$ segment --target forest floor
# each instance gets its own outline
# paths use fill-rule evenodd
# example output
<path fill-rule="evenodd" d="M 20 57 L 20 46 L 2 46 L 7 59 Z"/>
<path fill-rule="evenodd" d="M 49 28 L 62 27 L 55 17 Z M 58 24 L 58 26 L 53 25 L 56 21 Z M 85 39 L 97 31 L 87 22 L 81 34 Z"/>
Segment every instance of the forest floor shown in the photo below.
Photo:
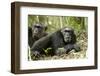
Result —
<path fill-rule="evenodd" d="M 35 60 L 54 60 L 58 59 L 56 60 L 61 59 L 79 59 L 88 58 L 86 57 L 87 55 L 86 56 L 87 48 L 87 38 L 88 40 L 87 35 L 86 33 L 82 33 L 78 36 L 80 37 L 77 37 L 77 44 L 80 45 L 81 50 L 78 52 L 74 52 L 74 50 L 72 50 L 67 54 L 63 54 L 59 56 L 56 55 L 52 56 L 43 56 L 38 59 Z M 33 60 L 34 60 L 34 59 L 33 58 Z"/>

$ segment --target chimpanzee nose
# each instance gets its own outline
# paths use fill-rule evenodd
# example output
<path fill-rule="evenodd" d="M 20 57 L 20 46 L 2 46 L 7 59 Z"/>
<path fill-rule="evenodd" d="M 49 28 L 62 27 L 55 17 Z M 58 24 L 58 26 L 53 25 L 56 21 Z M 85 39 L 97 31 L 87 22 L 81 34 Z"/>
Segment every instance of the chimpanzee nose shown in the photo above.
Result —
<path fill-rule="evenodd" d="M 38 29 L 36 29 L 35 28 L 34 33 L 38 33 Z"/>

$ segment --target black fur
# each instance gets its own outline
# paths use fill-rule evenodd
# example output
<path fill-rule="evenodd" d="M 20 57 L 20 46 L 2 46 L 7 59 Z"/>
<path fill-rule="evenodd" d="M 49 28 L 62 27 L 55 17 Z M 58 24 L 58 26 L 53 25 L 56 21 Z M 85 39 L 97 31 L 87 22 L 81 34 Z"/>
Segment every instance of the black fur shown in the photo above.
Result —
<path fill-rule="evenodd" d="M 78 45 L 76 43 L 76 36 L 73 30 L 74 29 L 68 28 L 67 27 L 67 31 L 64 32 L 66 33 L 64 34 L 61 33 L 65 33 L 63 32 L 61 32 L 65 30 L 65 29 L 64 27 L 63 29 L 59 30 L 54 33 L 50 35 L 48 35 L 42 38 L 35 42 L 31 49 L 31 50 L 33 53 L 34 54 L 36 52 L 38 52 L 38 55 L 43 54 L 45 53 L 43 49 L 52 48 L 52 55 L 53 55 L 57 54 L 56 55 L 60 54 L 62 50 L 61 51 L 59 50 L 60 48 L 64 49 L 63 52 L 63 53 L 67 53 L 73 49 L 75 49 L 77 51 L 81 50 L 80 49 Z M 69 38 L 65 41 L 64 36 L 65 35 L 69 35 L 65 37 L 65 38 Z M 67 40 L 70 39 L 72 40 Z"/>
<path fill-rule="evenodd" d="M 46 33 L 47 27 L 45 25 L 41 24 L 38 23 L 38 24 L 32 25 L 32 27 L 28 27 L 28 43 L 31 48 L 32 46 L 34 44 L 34 42 L 41 38 L 45 36 L 48 34 Z M 36 32 L 35 31 L 36 31 Z M 35 33 L 34 33 L 35 32 Z"/>

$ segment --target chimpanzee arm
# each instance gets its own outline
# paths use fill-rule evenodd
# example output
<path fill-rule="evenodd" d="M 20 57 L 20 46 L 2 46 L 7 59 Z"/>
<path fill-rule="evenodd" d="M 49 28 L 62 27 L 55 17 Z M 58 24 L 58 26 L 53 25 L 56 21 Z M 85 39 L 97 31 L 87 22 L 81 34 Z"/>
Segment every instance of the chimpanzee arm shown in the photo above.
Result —
<path fill-rule="evenodd" d="M 63 47 L 66 49 L 66 53 L 70 52 L 73 48 L 76 52 L 80 51 L 80 49 L 79 45 L 75 44 L 68 44 Z"/>
<path fill-rule="evenodd" d="M 35 52 L 36 51 L 40 53 L 44 53 L 43 49 L 49 48 L 48 47 L 50 43 L 50 35 L 48 35 L 36 41 L 33 45 L 31 49 L 32 52 Z"/>
<path fill-rule="evenodd" d="M 54 32 L 56 33 L 52 34 L 51 41 L 52 43 L 51 47 L 52 45 L 53 50 L 58 50 L 58 48 L 60 48 L 64 46 L 64 44 L 63 39 L 59 33 L 60 32 Z"/>
<path fill-rule="evenodd" d="M 68 44 L 64 46 L 64 48 L 66 51 L 66 53 L 69 53 L 73 48 L 74 50 L 74 44 Z"/>
<path fill-rule="evenodd" d="M 74 48 L 76 52 L 77 52 L 81 50 L 79 45 L 78 44 L 74 44 Z"/>

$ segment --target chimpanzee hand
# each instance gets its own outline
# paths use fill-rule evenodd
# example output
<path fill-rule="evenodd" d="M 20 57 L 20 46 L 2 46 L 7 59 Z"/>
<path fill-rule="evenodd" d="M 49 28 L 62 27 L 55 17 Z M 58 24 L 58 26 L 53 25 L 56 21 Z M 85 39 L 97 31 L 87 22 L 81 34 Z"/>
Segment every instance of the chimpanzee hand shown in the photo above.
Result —
<path fill-rule="evenodd" d="M 40 52 L 36 51 L 32 51 L 31 54 L 32 52 L 32 57 L 37 58 L 41 57 L 40 56 Z"/>
<path fill-rule="evenodd" d="M 80 49 L 79 45 L 75 44 L 67 44 L 67 45 L 63 47 L 66 49 L 66 53 L 69 53 L 73 48 L 75 51 L 76 52 L 80 51 Z"/>
<path fill-rule="evenodd" d="M 74 44 L 74 48 L 76 52 L 80 51 L 80 46 L 76 44 Z"/>
<path fill-rule="evenodd" d="M 69 53 L 73 48 L 74 50 L 74 45 L 72 44 L 67 44 L 67 45 L 63 47 L 66 49 L 66 53 Z"/>

